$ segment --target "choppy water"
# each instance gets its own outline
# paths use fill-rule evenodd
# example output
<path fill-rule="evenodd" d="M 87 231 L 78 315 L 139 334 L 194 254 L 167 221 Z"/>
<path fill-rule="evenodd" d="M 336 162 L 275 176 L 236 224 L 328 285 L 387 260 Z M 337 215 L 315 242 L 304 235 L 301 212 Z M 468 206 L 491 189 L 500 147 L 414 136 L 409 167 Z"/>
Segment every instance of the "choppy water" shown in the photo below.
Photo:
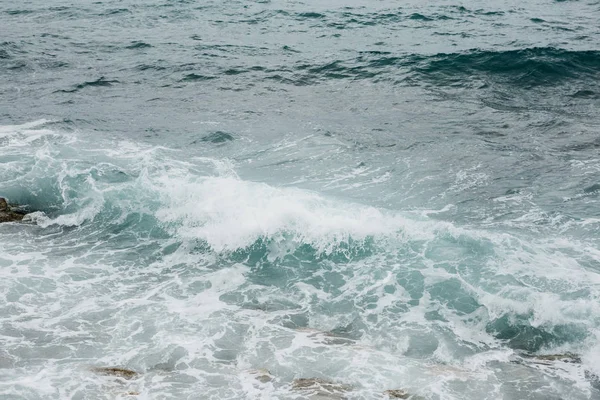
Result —
<path fill-rule="evenodd" d="M 403 389 L 424 399 L 600 399 L 600 3 L 596 1 L 409 2 L 305 1 L 43 1 L 0 2 L 0 195 L 30 208 L 32 223 L 0 225 L 0 399 L 115 399 L 136 391 L 139 399 L 307 399 L 292 383 L 296 378 L 316 378 L 344 384 L 349 399 L 381 399 L 385 389 Z M 139 378 L 124 382 L 90 372 L 91 366 L 120 366 L 140 372 Z M 582 363 L 538 362 L 526 355 L 578 353 Z M 262 383 L 252 375 L 255 369 L 269 369 L 273 379 Z"/>

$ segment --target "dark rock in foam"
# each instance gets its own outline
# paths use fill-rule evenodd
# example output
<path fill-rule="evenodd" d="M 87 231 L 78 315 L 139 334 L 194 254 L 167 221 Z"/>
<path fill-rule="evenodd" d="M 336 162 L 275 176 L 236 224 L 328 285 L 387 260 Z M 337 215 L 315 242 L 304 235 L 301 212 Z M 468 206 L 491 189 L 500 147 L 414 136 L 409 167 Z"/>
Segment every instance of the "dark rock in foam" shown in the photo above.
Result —
<path fill-rule="evenodd" d="M 15 209 L 9 205 L 5 198 L 0 197 L 0 223 L 9 222 L 21 221 L 25 214 Z"/>
<path fill-rule="evenodd" d="M 398 389 L 394 389 L 392 390 L 388 390 L 384 391 L 384 395 L 387 395 L 389 398 L 394 399 L 409 399 L 410 395 L 406 392 L 404 390 Z"/>
<path fill-rule="evenodd" d="M 580 364 L 582 363 L 581 357 L 573 353 L 553 354 L 540 355 L 538 354 L 530 354 L 526 353 L 522 355 L 526 358 L 532 359 L 534 363 L 549 363 L 557 361 L 569 363 L 573 363 Z"/>
<path fill-rule="evenodd" d="M 352 387 L 347 385 L 337 383 L 323 379 L 317 378 L 301 378 L 293 380 L 292 384 L 292 388 L 297 391 L 300 391 L 314 399 L 322 399 L 339 400 L 346 399 L 346 393 L 352 390 Z"/>
<path fill-rule="evenodd" d="M 92 367 L 91 371 L 100 375 L 112 376 L 127 379 L 132 379 L 138 377 L 139 374 L 137 372 L 123 368 L 117 367 Z"/>

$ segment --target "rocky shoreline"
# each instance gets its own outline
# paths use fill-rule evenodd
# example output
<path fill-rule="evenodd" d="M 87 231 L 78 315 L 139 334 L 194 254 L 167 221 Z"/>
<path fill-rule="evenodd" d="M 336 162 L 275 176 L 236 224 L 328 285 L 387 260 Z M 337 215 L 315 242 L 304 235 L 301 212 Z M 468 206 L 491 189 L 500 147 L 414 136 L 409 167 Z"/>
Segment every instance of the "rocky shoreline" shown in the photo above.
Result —
<path fill-rule="evenodd" d="M 345 400 L 351 397 L 356 387 L 350 384 L 317 377 L 302 377 L 283 384 L 303 399 L 324 400 Z M 553 368 L 561 368 L 561 363 L 582 364 L 580 355 L 570 353 L 552 354 L 541 354 L 523 353 L 516 355 L 513 362 L 531 367 L 541 364 Z M 123 382 L 142 378 L 143 374 L 123 367 L 99 367 L 95 366 L 90 368 L 90 371 L 98 375 L 116 378 Z M 382 400 L 387 399 L 425 400 L 425 397 L 401 388 L 384 390 L 383 387 L 379 395 Z M 244 371 L 254 378 L 260 387 L 278 382 L 283 383 L 267 369 L 259 368 Z M 592 384 L 598 381 L 597 377 L 590 372 L 586 371 L 586 378 L 592 380 Z M 136 390 L 132 390 L 122 394 L 129 396 L 135 396 L 141 394 Z"/>
<path fill-rule="evenodd" d="M 0 223 L 13 222 L 17 222 L 22 221 L 26 213 L 21 210 L 17 207 L 9 204 L 6 198 L 0 197 Z"/>

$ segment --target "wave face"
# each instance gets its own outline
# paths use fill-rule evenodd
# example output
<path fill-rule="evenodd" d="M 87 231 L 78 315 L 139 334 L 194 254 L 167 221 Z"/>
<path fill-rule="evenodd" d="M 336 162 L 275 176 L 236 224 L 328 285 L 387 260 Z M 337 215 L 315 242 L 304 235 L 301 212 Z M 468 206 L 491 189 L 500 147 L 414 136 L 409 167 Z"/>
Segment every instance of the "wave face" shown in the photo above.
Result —
<path fill-rule="evenodd" d="M 539 48 L 534 47 L 520 50 L 491 51 L 472 49 L 457 53 L 443 53 L 427 55 L 417 54 L 400 54 L 384 51 L 364 51 L 354 58 L 327 61 L 322 64 L 313 64 L 303 63 L 279 69 L 254 67 L 250 69 L 239 68 L 235 74 L 251 74 L 255 80 L 277 80 L 282 83 L 300 86 L 320 84 L 332 80 L 350 80 L 385 81 L 398 85 L 414 85 L 423 80 L 440 85 L 464 84 L 467 79 L 486 79 L 529 89 L 553 85 L 558 83 L 583 81 L 590 82 L 600 76 L 600 52 L 591 50 L 583 51 L 572 51 L 553 47 Z"/>
<path fill-rule="evenodd" d="M 353 382 L 354 395 L 368 399 L 380 393 L 380 384 L 440 396 L 481 396 L 490 391 L 501 397 L 508 390 L 495 382 L 526 376 L 544 396 L 564 391 L 584 398 L 591 393 L 590 378 L 596 367 L 600 279 L 595 268 L 600 254 L 593 243 L 557 235 L 538 236 L 464 227 L 432 217 L 437 212 L 402 212 L 356 204 L 294 187 L 279 187 L 241 179 L 230 162 L 206 157 L 178 161 L 181 151 L 123 141 L 100 143 L 82 134 L 58 132 L 50 120 L 2 128 L 4 193 L 31 207 L 30 224 L 2 226 L 2 333 L 5 390 L 9 393 L 29 393 L 30 397 L 53 397 L 59 384 L 66 396 L 97 391 L 105 382 L 89 376 L 90 364 L 125 365 L 145 375 L 130 386 L 142 393 L 165 390 L 169 395 L 186 396 L 194 385 L 206 385 L 213 398 L 260 396 L 287 397 L 295 395 L 287 381 L 319 372 L 338 381 Z M 552 352 L 581 354 L 581 364 L 528 364 L 523 355 Z M 264 367 L 277 377 L 266 389 L 247 371 Z M 464 380 L 477 382 L 476 387 L 462 387 Z M 107 389 L 115 396 L 121 389 L 116 385 Z M 41 380 L 25 380 L 32 373 Z"/>
<path fill-rule="evenodd" d="M 570 51 L 551 47 L 549 48 L 534 48 L 496 52 L 484 51 L 478 51 L 462 54 L 446 54 L 434 56 L 432 61 L 417 70 L 427 76 L 431 74 L 434 79 L 438 73 L 448 77 L 459 78 L 462 74 L 471 76 L 479 74 L 488 75 L 499 80 L 503 78 L 517 86 L 524 85 L 530 88 L 537 86 L 554 85 L 563 81 L 595 79 L 600 73 L 600 51 Z"/>
<path fill-rule="evenodd" d="M 313 2 L 206 2 L 155 0 L 52 5 L 36 0 L 23 4 L 0 4 L 0 195 L 28 213 L 23 224 L 0 223 L 0 399 L 304 399 L 315 398 L 382 399 L 395 389 L 425 400 L 503 399 L 600 399 L 600 167 L 598 129 L 600 61 L 597 4 L 577 2 L 504 2 L 466 7 L 446 2 Z"/>

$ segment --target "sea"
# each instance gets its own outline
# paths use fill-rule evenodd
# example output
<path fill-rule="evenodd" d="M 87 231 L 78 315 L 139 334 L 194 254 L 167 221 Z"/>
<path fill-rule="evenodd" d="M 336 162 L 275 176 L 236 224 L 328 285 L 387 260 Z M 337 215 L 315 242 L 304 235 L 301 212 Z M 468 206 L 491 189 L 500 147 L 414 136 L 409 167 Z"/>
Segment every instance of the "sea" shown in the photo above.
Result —
<path fill-rule="evenodd" d="M 600 4 L 598 0 L 399 1 L 315 0 L 0 0 L 0 196 L 27 213 L 24 221 L 0 224 L 0 400 L 74 399 L 266 399 L 561 400 L 600 399 Z"/>

